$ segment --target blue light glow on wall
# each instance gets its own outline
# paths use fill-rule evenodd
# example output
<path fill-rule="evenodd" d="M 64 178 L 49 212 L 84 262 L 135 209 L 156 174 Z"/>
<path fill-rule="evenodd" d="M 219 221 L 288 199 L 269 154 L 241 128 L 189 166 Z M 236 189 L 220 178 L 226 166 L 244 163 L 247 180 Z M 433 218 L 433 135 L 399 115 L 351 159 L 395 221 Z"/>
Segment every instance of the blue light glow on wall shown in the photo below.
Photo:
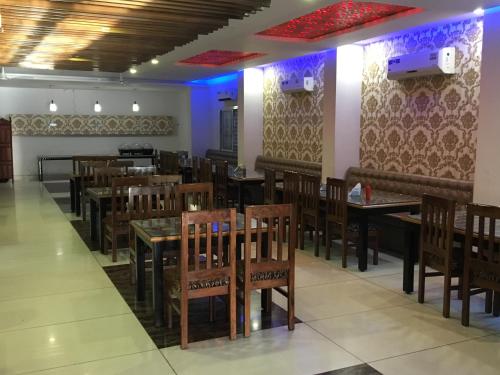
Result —
<path fill-rule="evenodd" d="M 209 78 L 190 81 L 189 83 L 193 84 L 202 85 L 216 85 L 225 83 L 238 79 L 239 74 L 237 73 L 232 73 L 230 74 L 226 74 L 226 75 Z"/>
<path fill-rule="evenodd" d="M 484 12 L 486 13 L 484 14 L 488 14 L 500 12 L 500 6 L 494 6 L 496 7 L 486 8 Z"/>

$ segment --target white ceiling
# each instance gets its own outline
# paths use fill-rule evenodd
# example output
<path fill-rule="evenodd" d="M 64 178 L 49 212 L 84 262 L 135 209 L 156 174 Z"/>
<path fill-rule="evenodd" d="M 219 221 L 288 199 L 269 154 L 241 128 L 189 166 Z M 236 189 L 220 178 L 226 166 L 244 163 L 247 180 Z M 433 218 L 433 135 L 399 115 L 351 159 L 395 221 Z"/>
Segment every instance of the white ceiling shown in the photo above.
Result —
<path fill-rule="evenodd" d="M 241 20 L 232 20 L 228 26 L 209 35 L 200 36 L 197 40 L 160 57 L 158 66 L 146 63 L 138 67 L 138 73 L 132 76 L 129 72 L 123 74 L 124 80 L 132 86 L 149 85 L 155 80 L 160 80 L 160 84 L 176 83 L 212 77 L 247 68 L 334 48 L 341 45 L 359 42 L 386 34 L 441 20 L 462 17 L 479 7 L 490 7 L 500 5 L 500 0 L 379 0 L 375 2 L 395 4 L 424 8 L 424 12 L 406 17 L 393 19 L 387 22 L 316 42 L 301 43 L 270 40 L 254 36 L 258 32 L 321 8 L 339 2 L 330 0 L 272 0 L 272 6 Z M 178 61 L 212 49 L 218 49 L 266 53 L 264 57 L 239 64 L 218 68 L 184 66 L 176 65 Z M 114 84 L 120 79 L 118 75 L 106 73 L 69 72 L 51 71 L 42 74 L 70 75 L 112 78 L 109 82 L 103 81 L 101 85 Z M 42 86 L 57 83 L 58 79 L 51 81 L 45 80 L 12 80 L 0 81 L 1 86 L 28 85 Z M 7 69 L 7 73 L 22 73 L 35 74 L 43 72 L 23 69 Z M 80 85 L 88 85 L 88 82 L 79 82 Z M 76 85 L 66 81 L 66 85 Z"/>

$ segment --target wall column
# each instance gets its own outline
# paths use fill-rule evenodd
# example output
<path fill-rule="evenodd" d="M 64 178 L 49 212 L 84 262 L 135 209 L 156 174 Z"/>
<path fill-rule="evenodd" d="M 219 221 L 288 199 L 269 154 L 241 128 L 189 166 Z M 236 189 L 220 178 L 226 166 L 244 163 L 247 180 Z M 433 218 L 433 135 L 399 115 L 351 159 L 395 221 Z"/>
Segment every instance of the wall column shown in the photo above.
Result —
<path fill-rule="evenodd" d="M 256 174 L 254 168 L 256 157 L 263 153 L 263 115 L 264 97 L 263 93 L 264 87 L 264 77 L 263 70 L 255 68 L 245 69 L 239 79 L 238 86 L 238 164 L 246 166 L 247 176 L 252 176 Z"/>
<path fill-rule="evenodd" d="M 499 145 L 500 137 L 500 125 L 498 119 L 498 109 L 500 105 L 500 98 L 497 93 L 500 83 L 500 47 L 498 40 L 500 36 L 500 12 L 487 13 L 484 18 L 483 52 L 481 70 L 479 118 L 478 138 L 474 187 L 474 199 L 476 203 L 500 205 L 500 149 Z"/>
<path fill-rule="evenodd" d="M 342 46 L 328 54 L 325 63 L 325 102 L 323 136 L 323 162 L 322 170 L 323 182 L 328 177 L 344 178 L 346 170 L 352 166 L 359 166 L 360 160 L 360 131 L 361 109 L 361 92 L 364 54 L 362 46 L 348 45 Z"/>

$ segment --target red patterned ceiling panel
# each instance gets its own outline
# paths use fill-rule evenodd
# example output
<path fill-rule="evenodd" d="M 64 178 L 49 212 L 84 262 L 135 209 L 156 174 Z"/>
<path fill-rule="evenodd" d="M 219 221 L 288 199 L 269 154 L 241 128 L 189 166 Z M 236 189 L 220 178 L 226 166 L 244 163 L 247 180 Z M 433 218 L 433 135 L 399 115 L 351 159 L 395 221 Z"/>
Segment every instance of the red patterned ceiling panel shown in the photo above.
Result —
<path fill-rule="evenodd" d="M 317 10 L 313 12 L 258 33 L 257 35 L 268 37 L 284 39 L 293 39 L 307 41 L 311 41 L 330 36 L 351 31 L 356 28 L 382 22 L 387 21 L 388 17 L 403 16 L 421 12 L 422 8 L 416 8 L 397 5 L 386 4 L 371 2 L 361 2 L 349 0 L 344 0 L 337 3 Z"/>
<path fill-rule="evenodd" d="M 254 59 L 265 55 L 266 54 L 250 52 L 226 51 L 222 50 L 211 50 L 178 62 L 180 64 L 195 65 L 202 66 L 215 67 L 233 64 L 241 62 L 247 60 Z"/>

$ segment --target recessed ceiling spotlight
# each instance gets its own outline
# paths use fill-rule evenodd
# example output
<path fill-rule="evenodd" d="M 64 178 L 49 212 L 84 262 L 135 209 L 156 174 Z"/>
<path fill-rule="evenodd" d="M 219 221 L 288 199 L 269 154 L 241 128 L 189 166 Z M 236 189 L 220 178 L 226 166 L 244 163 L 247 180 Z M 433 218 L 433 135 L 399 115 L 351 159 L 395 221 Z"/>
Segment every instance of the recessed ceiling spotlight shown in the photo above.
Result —
<path fill-rule="evenodd" d="M 107 33 L 111 31 L 110 27 L 106 26 L 102 26 L 101 28 L 101 32 Z"/>
<path fill-rule="evenodd" d="M 57 112 L 58 106 L 57 108 L 56 102 L 55 104 L 53 100 L 52 99 L 49 105 L 49 108 L 50 112 Z"/>
<path fill-rule="evenodd" d="M 138 103 L 135 100 L 132 107 L 133 112 L 138 112 L 140 111 L 140 107 Z"/>
<path fill-rule="evenodd" d="M 135 74 L 137 73 L 137 69 L 135 67 L 131 67 L 129 70 L 131 74 Z"/>
<path fill-rule="evenodd" d="M 477 8 L 472 12 L 476 15 L 479 16 L 483 16 L 484 14 L 484 9 L 481 7 Z"/>
<path fill-rule="evenodd" d="M 94 110 L 96 113 L 100 113 L 102 111 L 102 107 L 100 103 L 97 100 L 94 106 Z"/>
<path fill-rule="evenodd" d="M 155 65 L 159 64 L 159 60 L 157 58 L 153 58 L 151 61 L 152 64 Z"/>

